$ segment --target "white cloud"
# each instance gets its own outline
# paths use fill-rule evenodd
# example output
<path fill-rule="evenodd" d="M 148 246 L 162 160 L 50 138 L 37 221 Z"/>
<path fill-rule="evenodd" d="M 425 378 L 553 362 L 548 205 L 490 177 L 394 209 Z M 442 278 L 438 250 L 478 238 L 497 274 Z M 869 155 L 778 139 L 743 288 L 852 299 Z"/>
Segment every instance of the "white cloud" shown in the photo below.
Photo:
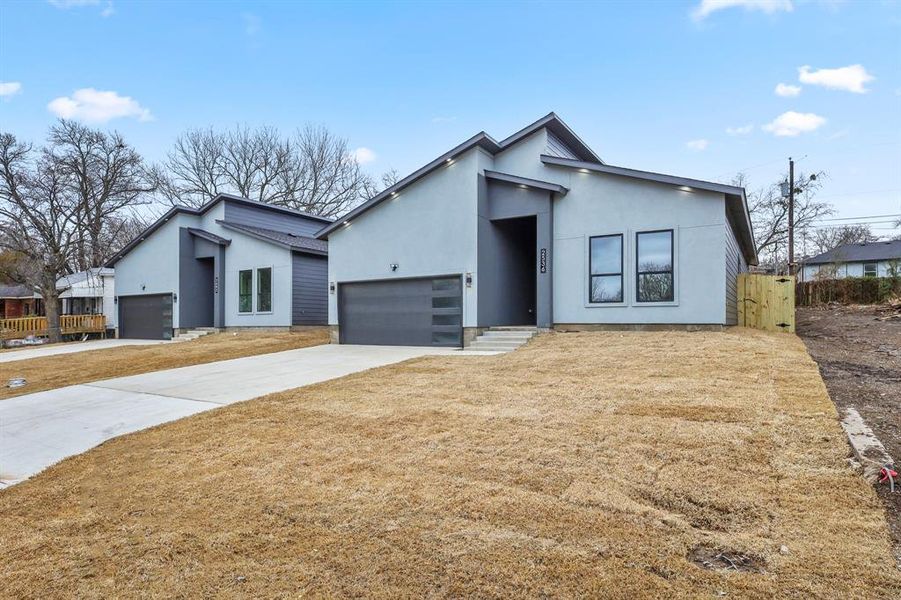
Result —
<path fill-rule="evenodd" d="M 109 17 L 115 12 L 112 0 L 48 0 L 48 3 L 57 8 L 64 10 L 93 6 L 105 6 L 100 12 L 101 17 Z"/>
<path fill-rule="evenodd" d="M 244 31 L 247 36 L 253 37 L 260 33 L 262 29 L 262 19 L 257 15 L 250 13 L 244 13 L 241 15 L 244 25 Z"/>
<path fill-rule="evenodd" d="M 697 151 L 704 151 L 708 146 L 710 142 L 706 139 L 697 139 L 686 142 L 686 147 L 692 150 Z"/>
<path fill-rule="evenodd" d="M 692 12 L 692 18 L 697 21 L 701 21 L 716 11 L 732 8 L 740 7 L 747 11 L 759 11 L 768 14 L 772 14 L 778 12 L 789 12 L 793 10 L 793 4 L 791 0 L 702 0 Z"/>
<path fill-rule="evenodd" d="M 113 119 L 132 117 L 142 121 L 152 120 L 152 116 L 149 110 L 143 107 L 134 99 L 126 96 L 122 96 L 114 91 L 103 91 L 92 88 L 83 88 L 75 91 L 71 97 L 64 96 L 54 99 L 47 105 L 48 109 L 60 118 L 75 119 L 91 123 L 103 123 Z"/>
<path fill-rule="evenodd" d="M 865 84 L 875 79 L 861 64 L 850 65 L 850 66 L 832 69 L 821 69 L 812 71 L 810 66 L 803 66 L 799 68 L 799 80 L 805 84 L 822 86 L 827 88 L 858 93 L 866 93 Z"/>
<path fill-rule="evenodd" d="M 366 164 L 375 161 L 377 156 L 375 152 L 368 148 L 364 147 L 359 147 L 351 153 L 355 160 L 360 164 Z"/>
<path fill-rule="evenodd" d="M 776 86 L 774 91 L 776 95 L 784 97 L 796 97 L 801 93 L 802 89 L 800 86 L 796 86 L 788 84 L 780 83 Z"/>
<path fill-rule="evenodd" d="M 814 131 L 826 123 L 826 118 L 812 113 L 800 113 L 793 111 L 789 111 L 780 115 L 770 123 L 763 126 L 763 129 L 777 136 L 784 137 L 793 137 L 803 133 Z"/>
<path fill-rule="evenodd" d="M 752 132 L 754 128 L 753 124 L 750 123 L 745 125 L 737 127 L 729 127 L 725 130 L 727 134 L 733 136 L 746 135 Z"/>
<path fill-rule="evenodd" d="M 22 84 L 19 82 L 0 82 L 0 98 L 6 99 L 10 98 L 15 95 L 21 93 L 22 89 Z"/>

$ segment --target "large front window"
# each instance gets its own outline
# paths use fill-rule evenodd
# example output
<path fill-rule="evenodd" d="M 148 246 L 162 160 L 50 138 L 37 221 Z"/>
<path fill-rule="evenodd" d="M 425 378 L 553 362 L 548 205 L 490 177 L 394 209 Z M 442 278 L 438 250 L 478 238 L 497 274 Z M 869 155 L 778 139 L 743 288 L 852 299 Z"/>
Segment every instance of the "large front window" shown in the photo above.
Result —
<path fill-rule="evenodd" d="M 251 313 L 253 310 L 252 304 L 253 298 L 252 286 L 253 282 L 253 270 L 241 270 L 238 274 L 239 302 L 238 309 L 238 313 Z"/>
<path fill-rule="evenodd" d="M 623 238 L 622 234 L 591 237 L 589 244 L 589 303 L 616 303 L 623 302 Z"/>
<path fill-rule="evenodd" d="M 272 269 L 270 267 L 257 269 L 257 312 L 271 312 L 272 308 L 272 291 L 271 287 L 272 279 Z"/>
<path fill-rule="evenodd" d="M 864 277 L 877 277 L 878 271 L 878 267 L 877 263 L 865 263 L 863 266 L 863 273 Z"/>
<path fill-rule="evenodd" d="M 636 233 L 636 272 L 637 302 L 672 302 L 674 298 L 673 243 L 673 230 L 668 230 L 656 231 Z"/>

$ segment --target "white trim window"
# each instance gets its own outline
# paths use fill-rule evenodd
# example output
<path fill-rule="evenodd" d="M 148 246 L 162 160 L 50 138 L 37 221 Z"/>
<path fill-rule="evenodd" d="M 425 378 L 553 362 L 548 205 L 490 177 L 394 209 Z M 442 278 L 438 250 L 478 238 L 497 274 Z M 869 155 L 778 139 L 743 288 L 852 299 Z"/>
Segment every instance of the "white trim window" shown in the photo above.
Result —
<path fill-rule="evenodd" d="M 589 303 L 594 304 L 624 303 L 624 253 L 623 234 L 612 234 L 589 237 Z"/>
<path fill-rule="evenodd" d="M 253 311 L 253 269 L 238 270 L 238 314 L 251 314 Z"/>
<path fill-rule="evenodd" d="M 256 269 L 256 301 L 257 299 L 256 309 L 258 313 L 272 313 L 272 275 L 273 271 L 272 267 L 264 267 Z"/>
<path fill-rule="evenodd" d="M 670 303 L 675 301 L 674 256 L 675 252 L 674 230 L 670 229 L 636 232 L 636 303 Z"/>
<path fill-rule="evenodd" d="M 874 262 L 868 263 L 863 263 L 863 277 L 868 278 L 874 278 L 878 276 L 878 263 Z"/>

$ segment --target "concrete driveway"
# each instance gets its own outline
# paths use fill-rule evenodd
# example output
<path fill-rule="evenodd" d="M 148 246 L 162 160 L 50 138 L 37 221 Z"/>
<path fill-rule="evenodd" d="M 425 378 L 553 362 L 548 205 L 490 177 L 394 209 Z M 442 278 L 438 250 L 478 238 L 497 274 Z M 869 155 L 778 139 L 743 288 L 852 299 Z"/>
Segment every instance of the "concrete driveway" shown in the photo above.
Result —
<path fill-rule="evenodd" d="M 61 343 L 27 347 L 20 350 L 11 350 L 4 352 L 0 352 L 0 363 L 10 362 L 34 358 L 57 355 L 135 345 L 151 345 L 172 342 L 160 340 L 122 339 L 105 339 L 80 342 Z"/>
<path fill-rule="evenodd" d="M 228 404 L 307 385 L 420 356 L 439 354 L 474 354 L 453 349 L 346 345 L 323 345 L 313 347 L 180 368 L 68 387 L 0 400 L 0 486 L 16 483 L 69 456 L 83 452 L 111 438 Z"/>

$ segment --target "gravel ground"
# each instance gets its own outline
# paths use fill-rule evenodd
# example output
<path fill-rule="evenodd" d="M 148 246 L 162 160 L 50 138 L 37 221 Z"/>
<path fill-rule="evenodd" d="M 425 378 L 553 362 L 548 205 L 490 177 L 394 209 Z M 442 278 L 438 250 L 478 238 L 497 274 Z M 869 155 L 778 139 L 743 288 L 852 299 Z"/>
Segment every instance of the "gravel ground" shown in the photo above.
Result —
<path fill-rule="evenodd" d="M 901 318 L 884 319 L 891 314 L 887 308 L 870 306 L 833 306 L 821 308 L 798 308 L 796 324 L 798 335 L 802 337 L 811 355 L 818 364 L 830 395 L 840 413 L 847 407 L 855 407 L 883 444 L 896 463 L 896 468 L 901 465 L 901 338 Z M 889 493 L 887 485 L 879 485 L 877 490 L 885 505 L 893 538 L 896 559 L 901 566 L 901 485 L 894 494 Z"/>

